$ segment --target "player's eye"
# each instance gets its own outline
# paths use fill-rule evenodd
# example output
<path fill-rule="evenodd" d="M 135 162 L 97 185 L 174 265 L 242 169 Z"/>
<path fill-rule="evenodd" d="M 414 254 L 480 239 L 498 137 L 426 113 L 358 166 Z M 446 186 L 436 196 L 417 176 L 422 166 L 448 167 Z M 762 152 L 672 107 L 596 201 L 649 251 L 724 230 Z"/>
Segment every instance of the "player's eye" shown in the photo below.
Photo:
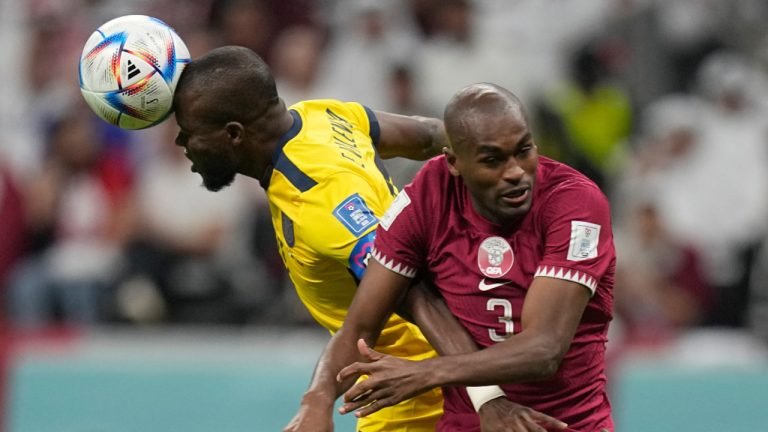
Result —
<path fill-rule="evenodd" d="M 518 150 L 517 155 L 521 157 L 524 157 L 530 154 L 534 147 L 534 145 L 532 144 L 525 144 Z"/>

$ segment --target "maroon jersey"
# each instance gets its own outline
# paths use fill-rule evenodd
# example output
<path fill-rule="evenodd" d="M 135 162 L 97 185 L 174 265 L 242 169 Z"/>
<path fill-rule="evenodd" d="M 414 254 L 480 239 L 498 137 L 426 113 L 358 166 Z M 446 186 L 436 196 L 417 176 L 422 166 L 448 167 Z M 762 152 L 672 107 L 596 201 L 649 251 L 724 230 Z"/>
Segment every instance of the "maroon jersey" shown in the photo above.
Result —
<path fill-rule="evenodd" d="M 409 277 L 421 274 L 440 290 L 449 308 L 482 348 L 494 344 L 521 330 L 520 315 L 527 291 L 535 277 L 559 278 L 580 283 L 593 292 L 569 349 L 556 374 L 548 380 L 501 386 L 511 400 L 550 415 L 569 424 L 570 431 L 595 432 L 602 428 L 613 430 L 610 406 L 605 389 L 604 356 L 608 325 L 611 316 L 615 261 L 609 206 L 606 198 L 594 183 L 572 168 L 540 156 L 533 192 L 532 208 L 521 222 L 513 226 L 493 224 L 474 210 L 469 193 L 461 179 L 450 174 L 444 157 L 437 157 L 428 162 L 410 185 L 405 187 L 380 222 L 373 252 L 374 258 L 389 269 Z M 445 388 L 445 413 L 438 427 L 439 431 L 480 431 L 478 418 L 463 388 Z"/>

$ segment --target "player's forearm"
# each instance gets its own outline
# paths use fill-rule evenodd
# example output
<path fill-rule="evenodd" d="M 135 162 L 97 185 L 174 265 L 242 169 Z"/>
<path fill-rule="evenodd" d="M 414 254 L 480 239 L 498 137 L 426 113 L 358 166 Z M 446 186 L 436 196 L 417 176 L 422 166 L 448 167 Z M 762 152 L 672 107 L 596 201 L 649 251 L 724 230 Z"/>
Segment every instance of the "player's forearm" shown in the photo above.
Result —
<path fill-rule="evenodd" d="M 310 387 L 305 395 L 305 401 L 315 402 L 323 404 L 331 403 L 354 383 L 353 377 L 337 383 L 337 375 L 344 367 L 357 361 L 363 360 L 357 348 L 357 340 L 363 338 L 369 347 L 375 345 L 386 323 L 410 284 L 411 280 L 391 271 L 376 261 L 371 260 L 349 308 L 343 325 L 330 340 L 319 360 Z"/>
<path fill-rule="evenodd" d="M 353 384 L 355 380 L 349 380 L 339 383 L 336 378 L 340 370 L 345 366 L 359 360 L 359 355 L 355 347 L 358 338 L 363 338 L 371 345 L 375 344 L 375 338 L 372 338 L 370 332 L 360 332 L 342 328 L 330 340 L 317 363 L 310 385 L 303 398 L 304 403 L 333 406 L 336 399 Z"/>
<path fill-rule="evenodd" d="M 425 160 L 431 157 L 441 154 L 443 147 L 447 146 L 447 138 L 442 120 L 434 118 L 418 116 L 406 116 L 384 112 L 376 112 L 380 127 L 380 137 L 377 149 L 382 158 L 402 157 L 415 160 Z"/>
<path fill-rule="evenodd" d="M 448 142 L 443 121 L 438 119 L 429 117 L 412 116 L 417 120 L 424 125 L 428 133 L 428 140 L 425 141 L 419 149 L 421 154 L 413 158 L 420 160 L 425 160 L 441 154 L 443 150 L 443 148 L 448 146 Z"/>
<path fill-rule="evenodd" d="M 468 332 L 458 321 L 444 302 L 441 296 L 433 291 L 425 282 L 420 282 L 410 288 L 403 302 L 403 306 L 414 323 L 418 326 L 429 342 L 440 355 L 454 355 L 476 351 L 478 347 Z"/>
<path fill-rule="evenodd" d="M 530 337 L 523 333 L 511 337 L 506 341 L 476 352 L 428 359 L 431 373 L 430 382 L 435 386 L 479 386 L 534 381 L 548 378 L 556 373 L 565 352 L 556 341 L 537 336 Z"/>
<path fill-rule="evenodd" d="M 557 372 L 563 359 L 570 347 L 585 308 L 589 300 L 590 292 L 581 285 L 574 282 L 564 281 L 553 278 L 536 278 L 528 290 L 521 314 L 521 332 L 510 336 L 505 340 L 482 350 L 472 353 L 434 359 L 435 363 L 433 368 L 437 385 L 481 385 L 511 383 L 540 380 L 548 378 Z"/>

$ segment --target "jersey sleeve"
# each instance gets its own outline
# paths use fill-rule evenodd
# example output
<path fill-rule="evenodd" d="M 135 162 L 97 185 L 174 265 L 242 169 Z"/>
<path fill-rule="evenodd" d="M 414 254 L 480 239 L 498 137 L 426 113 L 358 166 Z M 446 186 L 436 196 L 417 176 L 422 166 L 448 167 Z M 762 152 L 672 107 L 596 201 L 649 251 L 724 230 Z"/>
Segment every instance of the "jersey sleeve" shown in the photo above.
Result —
<path fill-rule="evenodd" d="M 375 229 L 378 224 L 378 216 L 384 214 L 388 203 L 385 194 L 379 193 L 364 179 L 348 172 L 340 172 L 329 177 L 305 195 L 301 213 L 302 236 L 307 244 L 319 254 L 333 259 L 345 265 L 359 280 L 363 275 L 376 233 Z"/>
<path fill-rule="evenodd" d="M 394 272 L 413 279 L 426 261 L 426 231 L 423 219 L 419 217 L 422 203 L 418 202 L 419 195 L 412 185 L 408 185 L 399 193 L 382 218 L 378 228 L 372 256 L 381 264 Z"/>
<path fill-rule="evenodd" d="M 545 248 L 543 257 L 536 270 L 535 277 L 552 277 L 579 283 L 587 287 L 594 294 L 599 281 L 609 268 L 615 256 L 609 206 L 607 199 L 597 188 L 580 184 L 565 186 L 548 199 L 546 211 L 542 213 Z"/>

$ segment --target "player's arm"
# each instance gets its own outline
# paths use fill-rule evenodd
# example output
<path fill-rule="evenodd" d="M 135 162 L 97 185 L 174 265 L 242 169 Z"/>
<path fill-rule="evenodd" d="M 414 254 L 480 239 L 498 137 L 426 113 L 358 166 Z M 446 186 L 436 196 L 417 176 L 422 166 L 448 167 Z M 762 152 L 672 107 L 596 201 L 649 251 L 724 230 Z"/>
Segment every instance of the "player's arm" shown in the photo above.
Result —
<path fill-rule="evenodd" d="M 425 281 L 420 281 L 411 286 L 397 310 L 401 316 L 406 315 L 410 321 L 416 323 L 429 342 L 441 356 L 446 356 L 475 352 L 479 349 L 469 332 L 462 326 L 447 306 L 442 297 L 432 285 Z M 533 427 L 545 425 L 558 430 L 563 429 L 568 426 L 559 420 L 527 407 L 510 401 L 501 388 L 496 385 L 477 387 L 468 387 L 467 392 L 474 407 L 479 415 L 483 431 L 508 431 L 512 425 L 524 425 Z"/>
<path fill-rule="evenodd" d="M 406 116 L 380 111 L 376 111 L 375 115 L 378 121 L 380 129 L 380 134 L 377 148 L 382 158 L 403 157 L 416 160 L 424 160 L 442 153 L 442 149 L 447 146 L 447 139 L 442 121 L 435 118 L 416 116 Z"/>
<path fill-rule="evenodd" d="M 308 430 L 333 430 L 318 426 L 316 419 L 327 418 L 328 413 L 332 413 L 334 401 L 353 384 L 354 378 L 337 382 L 337 375 L 344 366 L 362 359 L 356 348 L 356 341 L 361 338 L 373 346 L 383 327 L 410 284 L 412 280 L 388 270 L 374 260 L 370 260 L 365 276 L 356 293 L 342 327 L 329 341 L 316 366 L 309 388 L 305 393 L 301 403 L 300 412 L 284 431 L 306 432 Z"/>
<path fill-rule="evenodd" d="M 410 286 L 396 310 L 401 316 L 405 315 L 409 321 L 416 323 L 429 342 L 441 356 L 476 352 L 478 347 L 467 330 L 459 322 L 447 306 L 440 294 L 427 281 L 420 281 Z M 545 425 L 558 431 L 568 426 L 559 420 L 525 406 L 517 404 L 509 400 L 501 388 L 495 385 L 466 388 L 473 405 L 478 412 L 483 431 L 510 431 L 514 425 L 521 425 L 533 428 Z M 372 342 L 366 342 L 369 346 Z"/>
<path fill-rule="evenodd" d="M 522 331 L 504 341 L 472 354 L 445 358 L 433 366 L 438 368 L 433 378 L 442 385 L 483 385 L 493 383 L 512 383 L 549 378 L 556 373 L 564 356 L 569 348 L 591 294 L 588 288 L 578 283 L 554 278 L 536 277 L 530 287 L 524 303 L 521 318 Z"/>
<path fill-rule="evenodd" d="M 418 362 L 409 361 L 370 352 L 366 361 L 377 360 L 372 363 L 356 363 L 344 369 L 338 378 L 346 380 L 365 374 L 371 375 L 369 379 L 357 384 L 345 394 L 346 404 L 341 408 L 346 412 L 365 407 L 359 411 L 359 415 L 366 415 L 383 407 L 394 404 L 435 387 L 457 385 L 472 386 L 530 381 L 548 378 L 558 370 L 561 361 L 569 347 L 590 296 L 589 289 L 577 283 L 553 278 L 539 277 L 534 279 L 525 300 L 521 317 L 522 331 L 491 347 L 470 353 L 439 357 Z M 379 402 L 373 406 L 365 406 L 375 400 Z"/>
<path fill-rule="evenodd" d="M 418 281 L 409 288 L 397 310 L 399 315 L 416 324 L 434 349 L 442 356 L 470 353 L 479 349 L 471 335 L 460 323 L 449 309 L 442 297 L 432 285 L 425 281 Z M 467 388 L 468 394 L 476 410 L 480 413 L 495 410 L 504 413 L 512 411 L 512 403 L 506 399 L 506 395 L 501 388 L 495 385 L 488 386 Z M 485 419 L 481 416 L 481 422 L 488 423 L 494 421 Z M 488 404 L 495 399 L 495 403 Z M 482 407 L 487 408 L 481 412 Z"/>
<path fill-rule="evenodd" d="M 417 325 L 432 346 L 441 355 L 453 355 L 476 351 L 479 348 L 468 332 L 455 317 L 445 303 L 442 297 L 431 284 L 425 281 L 417 281 L 408 289 L 396 311 L 400 316 Z"/>
<path fill-rule="evenodd" d="M 319 255 L 338 263 L 360 280 L 366 272 L 366 264 L 373 261 L 366 258 L 375 237 L 375 227 L 379 220 L 371 215 L 382 215 L 386 209 L 386 204 L 379 201 L 379 196 L 368 181 L 348 171 L 342 171 L 327 177 L 304 195 L 301 219 L 312 223 L 294 225 L 294 229 L 298 230 L 304 243 Z M 357 360 L 358 356 L 353 343 L 349 345 L 353 350 L 345 351 L 345 346 L 338 347 L 338 337 L 334 337 L 327 345 L 316 366 L 308 388 L 303 397 L 298 411 L 284 430 L 293 432 L 332 431 L 333 405 L 341 391 L 335 380 L 339 368 L 333 368 L 335 355 L 339 352 L 344 362 Z M 386 307 L 387 303 L 399 301 L 399 297 L 377 298 L 367 306 L 383 306 L 378 315 L 366 306 L 358 317 L 365 325 L 360 333 L 375 340 L 386 322 L 394 306 Z M 329 327 L 330 331 L 340 336 L 345 334 L 340 327 Z M 336 307 L 347 309 L 342 303 Z M 345 317 L 350 310 L 344 310 Z"/>

